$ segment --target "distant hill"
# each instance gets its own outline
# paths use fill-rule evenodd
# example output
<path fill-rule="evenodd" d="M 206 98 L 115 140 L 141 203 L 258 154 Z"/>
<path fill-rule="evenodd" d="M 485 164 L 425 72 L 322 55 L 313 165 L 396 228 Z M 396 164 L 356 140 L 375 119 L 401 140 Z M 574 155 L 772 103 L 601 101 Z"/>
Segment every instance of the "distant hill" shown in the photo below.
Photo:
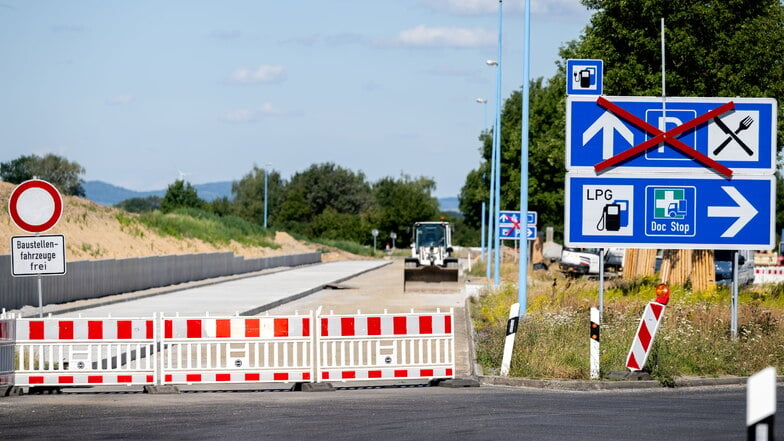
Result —
<path fill-rule="evenodd" d="M 87 199 L 99 204 L 108 206 L 112 206 L 118 203 L 131 198 L 145 198 L 151 196 L 157 196 L 162 197 L 166 194 L 166 189 L 151 191 L 137 191 L 131 190 L 101 181 L 87 181 L 83 185 Z M 210 201 L 225 196 L 231 199 L 232 197 L 231 188 L 232 182 L 230 181 L 212 183 L 198 184 L 193 185 L 197 192 L 199 197 L 205 200 Z"/>
<path fill-rule="evenodd" d="M 447 212 L 460 212 L 459 205 L 459 201 L 457 197 L 449 197 L 447 198 L 440 198 L 438 199 L 440 210 Z"/>
<path fill-rule="evenodd" d="M 137 191 L 131 190 L 101 181 L 96 180 L 85 182 L 83 186 L 85 190 L 86 199 L 105 206 L 112 206 L 118 203 L 131 198 L 145 198 L 151 196 L 157 196 L 162 198 L 166 194 L 166 189 L 150 191 Z M 196 190 L 199 197 L 204 200 L 211 201 L 225 196 L 231 200 L 233 196 L 231 192 L 232 181 L 210 183 L 198 184 L 193 185 Z M 449 197 L 445 198 L 438 198 L 439 207 L 442 211 L 451 212 L 459 212 L 459 202 L 457 197 Z"/>

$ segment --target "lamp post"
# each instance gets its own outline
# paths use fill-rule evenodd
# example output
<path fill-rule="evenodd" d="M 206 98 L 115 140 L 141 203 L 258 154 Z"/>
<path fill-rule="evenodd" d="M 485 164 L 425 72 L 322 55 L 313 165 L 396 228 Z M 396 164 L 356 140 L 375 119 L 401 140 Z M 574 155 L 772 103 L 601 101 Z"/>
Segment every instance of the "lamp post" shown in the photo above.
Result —
<path fill-rule="evenodd" d="M 269 168 L 272 164 L 268 162 L 265 164 L 264 181 L 264 218 L 263 223 L 264 229 L 267 229 L 268 205 L 268 180 Z"/>
<path fill-rule="evenodd" d="M 484 201 L 482 201 L 481 220 L 481 228 L 480 233 L 481 245 L 481 249 L 480 260 L 485 261 L 485 237 L 486 205 Z M 476 102 L 483 105 L 484 109 L 484 123 L 482 129 L 483 134 L 487 129 L 487 104 L 488 100 L 480 97 L 481 98 L 476 98 Z M 487 269 L 488 273 L 487 276 L 489 279 L 489 247 L 488 250 L 488 262 Z"/>
<path fill-rule="evenodd" d="M 528 187 L 529 121 L 530 106 L 529 102 L 530 88 L 530 44 L 531 40 L 530 29 L 530 0 L 525 0 L 524 27 L 523 81 L 522 96 L 521 133 L 521 151 L 520 214 L 520 219 L 526 219 L 528 208 Z M 520 304 L 518 316 L 523 318 L 527 309 L 527 285 L 528 265 L 527 240 L 525 240 L 526 247 L 520 247 L 520 253 L 518 273 L 518 303 Z"/>
<path fill-rule="evenodd" d="M 494 63 L 496 66 L 496 116 L 494 133 L 495 155 L 494 159 L 495 171 L 494 181 L 495 201 L 493 217 L 493 230 L 495 255 L 494 256 L 494 286 L 500 286 L 500 238 L 498 230 L 498 221 L 500 213 L 500 170 L 501 128 L 500 111 L 501 105 L 502 53 L 502 25 L 503 21 L 502 8 L 502 0 L 499 0 L 498 48 L 498 60 Z M 487 65 L 493 65 L 492 60 L 488 60 Z"/>
<path fill-rule="evenodd" d="M 489 280 L 491 276 L 491 269 L 493 266 L 493 261 L 492 257 L 494 249 L 497 253 L 498 249 L 495 245 L 493 239 L 495 235 L 494 231 L 497 225 L 497 217 L 495 213 L 498 204 L 498 200 L 496 196 L 496 175 L 497 173 L 496 160 L 498 145 L 497 140 L 497 136 L 499 128 L 498 123 L 498 117 L 496 114 L 496 119 L 493 131 L 493 135 L 490 162 L 490 170 L 491 168 L 490 180 L 487 232 L 487 255 L 486 276 Z M 486 60 L 486 66 L 493 66 L 498 68 L 499 64 L 496 60 Z M 498 95 L 496 99 L 499 102 Z"/>

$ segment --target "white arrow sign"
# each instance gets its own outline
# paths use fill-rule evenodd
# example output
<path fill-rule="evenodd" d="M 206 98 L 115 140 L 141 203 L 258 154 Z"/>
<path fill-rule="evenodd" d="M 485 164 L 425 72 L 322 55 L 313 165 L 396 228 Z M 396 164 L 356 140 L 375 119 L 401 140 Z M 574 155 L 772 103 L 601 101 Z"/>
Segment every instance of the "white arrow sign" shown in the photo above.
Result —
<path fill-rule="evenodd" d="M 608 159 L 613 156 L 614 150 L 614 131 L 618 131 L 629 144 L 630 146 L 634 146 L 634 136 L 632 132 L 622 121 L 609 111 L 605 111 L 593 124 L 587 128 L 583 134 L 582 145 L 586 145 L 598 132 L 603 130 L 602 147 L 603 145 L 602 156 L 603 159 Z"/>
<path fill-rule="evenodd" d="M 736 202 L 737 206 L 708 206 L 707 217 L 733 217 L 737 219 L 720 237 L 733 237 L 750 221 L 755 217 L 758 212 L 748 201 L 735 187 L 727 186 L 720 187 Z"/>

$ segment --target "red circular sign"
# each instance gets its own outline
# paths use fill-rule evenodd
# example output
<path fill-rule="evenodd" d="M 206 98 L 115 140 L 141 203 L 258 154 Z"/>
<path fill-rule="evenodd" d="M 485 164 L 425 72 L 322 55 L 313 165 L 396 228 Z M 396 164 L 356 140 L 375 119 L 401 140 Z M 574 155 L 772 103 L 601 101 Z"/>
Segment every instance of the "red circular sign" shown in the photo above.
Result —
<path fill-rule="evenodd" d="M 34 179 L 23 182 L 14 189 L 11 194 L 8 207 L 11 218 L 20 229 L 33 233 L 39 233 L 51 229 L 60 219 L 63 207 L 63 202 L 60 194 L 54 186 L 46 181 Z"/>

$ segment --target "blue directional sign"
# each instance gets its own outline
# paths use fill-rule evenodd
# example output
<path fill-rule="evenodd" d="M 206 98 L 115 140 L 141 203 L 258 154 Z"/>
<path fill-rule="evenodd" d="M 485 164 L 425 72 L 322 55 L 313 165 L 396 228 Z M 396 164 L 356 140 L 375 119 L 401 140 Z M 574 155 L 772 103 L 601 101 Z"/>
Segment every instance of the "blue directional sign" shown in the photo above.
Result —
<path fill-rule="evenodd" d="M 770 249 L 775 245 L 774 218 L 775 176 L 749 176 L 728 180 L 710 176 L 678 177 L 614 175 L 610 176 L 584 176 L 567 174 L 566 191 L 566 245 L 573 247 L 606 247 L 616 245 L 635 248 L 740 249 Z"/>
<path fill-rule="evenodd" d="M 568 59 L 566 68 L 567 76 L 566 81 L 567 95 L 592 95 L 597 96 L 603 94 L 603 61 L 594 59 Z"/>
<path fill-rule="evenodd" d="M 520 211 L 500 211 L 498 221 L 499 235 L 500 239 L 519 240 L 523 226 L 520 220 Z M 537 233 L 536 225 L 537 221 L 537 212 L 533 211 L 527 211 L 526 239 L 531 240 L 535 240 Z"/>
<path fill-rule="evenodd" d="M 776 167 L 776 131 L 777 103 L 772 98 L 667 98 L 664 104 L 661 97 L 611 97 L 569 96 L 567 100 L 566 157 L 568 169 L 591 168 L 608 159 L 654 138 L 657 132 L 672 132 L 676 141 L 735 172 L 761 174 L 772 174 Z M 705 169 L 705 164 L 701 164 L 691 156 L 665 141 L 619 163 L 617 173 L 638 169 L 677 171 L 685 172 L 689 169 Z M 714 117 L 706 118 L 707 114 L 722 106 L 731 109 Z M 680 131 L 693 120 L 701 121 L 696 127 Z"/>

